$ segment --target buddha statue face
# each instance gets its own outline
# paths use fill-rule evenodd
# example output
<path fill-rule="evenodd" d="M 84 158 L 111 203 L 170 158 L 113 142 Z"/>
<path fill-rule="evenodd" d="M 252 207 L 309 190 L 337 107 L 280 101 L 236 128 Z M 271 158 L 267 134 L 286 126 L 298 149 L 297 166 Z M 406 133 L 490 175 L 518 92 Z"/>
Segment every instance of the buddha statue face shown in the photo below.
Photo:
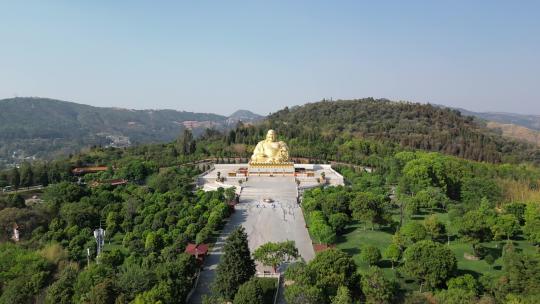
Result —
<path fill-rule="evenodd" d="M 276 132 L 273 130 L 269 130 L 267 133 L 266 137 L 266 141 L 275 142 L 277 139 Z"/>

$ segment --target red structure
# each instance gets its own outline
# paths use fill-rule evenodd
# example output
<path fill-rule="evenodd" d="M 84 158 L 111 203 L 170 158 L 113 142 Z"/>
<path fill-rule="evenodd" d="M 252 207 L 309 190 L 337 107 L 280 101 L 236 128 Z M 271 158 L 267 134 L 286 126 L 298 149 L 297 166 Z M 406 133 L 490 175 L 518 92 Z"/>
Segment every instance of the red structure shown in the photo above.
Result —
<path fill-rule="evenodd" d="M 313 246 L 315 253 L 323 251 L 328 249 L 335 248 L 336 248 L 336 245 L 334 244 L 313 244 Z"/>
<path fill-rule="evenodd" d="M 96 187 L 102 185 L 106 185 L 117 186 L 124 185 L 128 183 L 128 180 L 124 179 L 111 179 L 113 180 L 96 181 L 92 182 L 90 186 L 92 187 Z"/>
<path fill-rule="evenodd" d="M 195 256 L 196 259 L 202 262 L 207 254 L 209 248 L 208 244 L 202 244 L 196 245 L 198 244 L 189 243 L 186 248 L 184 252 L 191 255 Z"/>

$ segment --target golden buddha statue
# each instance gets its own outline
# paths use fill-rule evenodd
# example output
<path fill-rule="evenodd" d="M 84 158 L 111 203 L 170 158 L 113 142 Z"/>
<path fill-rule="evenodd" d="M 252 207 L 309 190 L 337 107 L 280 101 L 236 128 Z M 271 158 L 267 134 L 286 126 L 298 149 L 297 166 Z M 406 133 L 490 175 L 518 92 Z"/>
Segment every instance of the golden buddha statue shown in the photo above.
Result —
<path fill-rule="evenodd" d="M 258 143 L 255 148 L 253 154 L 251 158 L 251 163 L 262 164 L 281 164 L 289 162 L 289 154 L 287 145 L 282 141 L 277 141 L 277 133 L 273 130 L 269 130 L 266 135 L 266 139 Z"/>

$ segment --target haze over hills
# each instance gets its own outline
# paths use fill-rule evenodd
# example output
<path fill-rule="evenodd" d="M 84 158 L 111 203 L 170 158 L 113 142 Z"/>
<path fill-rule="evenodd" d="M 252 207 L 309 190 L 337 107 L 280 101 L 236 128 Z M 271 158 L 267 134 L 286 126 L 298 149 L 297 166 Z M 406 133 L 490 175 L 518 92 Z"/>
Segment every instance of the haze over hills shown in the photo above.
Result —
<path fill-rule="evenodd" d="M 60 155 L 65 155 L 79 151 L 83 148 L 95 145 L 124 147 L 134 144 L 166 142 L 174 140 L 184 128 L 191 128 L 196 135 L 207 128 L 225 129 L 231 126 L 235 126 L 238 121 L 251 122 L 261 119 L 262 116 L 244 110 L 235 112 L 229 117 L 215 114 L 168 110 L 135 110 L 115 108 L 103 108 L 52 99 L 40 98 L 26 98 L 20 97 L 0 100 L 0 165 L 28 158 L 50 159 Z"/>
<path fill-rule="evenodd" d="M 529 129 L 540 131 L 540 115 L 529 115 L 512 113 L 498 112 L 475 112 L 464 109 L 458 108 L 458 109 L 462 114 L 471 116 L 475 116 L 488 121 L 492 121 L 497 122 L 503 124 L 510 124 L 517 125 L 525 127 Z"/>
<path fill-rule="evenodd" d="M 454 108 L 460 111 L 464 115 L 473 116 L 479 119 L 480 122 L 484 122 L 486 127 L 495 130 L 506 137 L 528 142 L 540 146 L 540 115 L 530 115 L 513 113 L 497 112 L 475 112 L 460 108 Z"/>
<path fill-rule="evenodd" d="M 349 132 L 355 136 L 388 140 L 413 148 L 439 151 L 476 160 L 497 161 L 503 159 L 508 151 L 521 150 L 522 156 L 533 153 L 528 146 L 501 137 L 501 135 L 538 144 L 540 140 L 540 132 L 525 127 L 540 127 L 540 120 L 537 116 L 500 113 L 479 113 L 463 110 L 436 111 L 437 107 L 411 103 L 398 103 L 385 100 L 368 99 L 352 101 L 317 102 L 278 111 L 268 117 L 270 121 L 281 121 L 296 129 L 320 133 Z M 0 166 L 20 162 L 25 159 L 51 159 L 61 155 L 66 155 L 94 145 L 121 147 L 137 144 L 168 142 L 174 140 L 186 128 L 192 129 L 196 136 L 208 128 L 223 130 L 236 126 L 237 122 L 252 123 L 260 121 L 266 117 L 244 110 L 238 110 L 228 116 L 206 113 L 199 113 L 170 110 L 135 110 L 116 108 L 104 108 L 45 98 L 24 98 L 0 99 Z M 469 114 L 481 120 L 472 119 Z"/>

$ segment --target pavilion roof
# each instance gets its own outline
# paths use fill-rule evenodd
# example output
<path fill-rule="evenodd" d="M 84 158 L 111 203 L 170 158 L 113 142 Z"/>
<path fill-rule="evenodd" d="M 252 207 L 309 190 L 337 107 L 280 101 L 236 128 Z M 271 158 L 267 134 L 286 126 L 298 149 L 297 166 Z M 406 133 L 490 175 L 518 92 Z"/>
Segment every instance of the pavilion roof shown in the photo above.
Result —
<path fill-rule="evenodd" d="M 206 255 L 208 251 L 209 247 L 209 245 L 207 244 L 202 244 L 196 245 L 198 244 L 189 243 L 186 248 L 185 251 L 185 253 L 192 255 Z"/>

